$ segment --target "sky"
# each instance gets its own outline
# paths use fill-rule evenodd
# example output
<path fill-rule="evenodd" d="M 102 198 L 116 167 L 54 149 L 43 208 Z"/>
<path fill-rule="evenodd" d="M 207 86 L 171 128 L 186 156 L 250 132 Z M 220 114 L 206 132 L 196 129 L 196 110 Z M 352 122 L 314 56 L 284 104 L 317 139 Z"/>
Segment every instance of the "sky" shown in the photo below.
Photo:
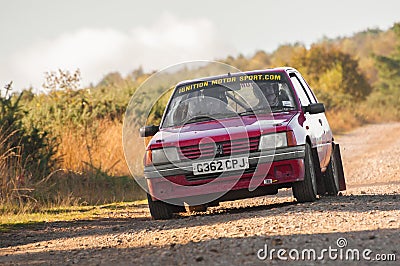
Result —
<path fill-rule="evenodd" d="M 400 22 L 400 1 L 396 0 L 369 1 L 328 0 L 244 1 L 184 1 L 170 0 L 166 1 L 100 0 L 0 0 L 0 87 L 13 80 L 13 87 L 18 90 L 32 86 L 38 90 L 44 80 L 44 73 L 61 69 L 73 72 L 79 67 L 81 73 L 83 86 L 97 83 L 108 73 L 118 71 L 124 76 L 140 66 L 146 71 L 156 70 L 186 61 L 197 60 L 214 60 L 224 58 L 228 55 L 244 54 L 249 57 L 258 50 L 272 52 L 282 44 L 301 42 L 307 46 L 325 37 L 331 38 L 349 36 L 357 32 L 370 28 L 388 29 L 396 22 Z"/>

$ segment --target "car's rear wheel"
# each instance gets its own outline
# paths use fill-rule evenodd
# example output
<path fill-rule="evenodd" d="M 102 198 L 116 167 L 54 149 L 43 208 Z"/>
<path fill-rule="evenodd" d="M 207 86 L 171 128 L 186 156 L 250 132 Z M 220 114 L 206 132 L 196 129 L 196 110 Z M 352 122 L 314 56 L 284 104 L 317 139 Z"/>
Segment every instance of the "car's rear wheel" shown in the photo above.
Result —
<path fill-rule="evenodd" d="M 298 202 L 311 202 L 317 200 L 317 177 L 315 171 L 314 161 L 312 151 L 310 144 L 306 143 L 305 148 L 305 154 L 304 161 L 305 167 L 304 180 L 294 183 L 292 188 L 294 196 Z"/>
<path fill-rule="evenodd" d="M 335 196 L 338 194 L 339 190 L 339 168 L 338 170 L 339 165 L 338 164 L 335 150 L 333 150 L 331 156 L 329 165 L 325 174 L 325 179 L 324 177 L 325 182 L 326 194 L 328 195 Z"/>
<path fill-rule="evenodd" d="M 161 220 L 168 219 L 172 218 L 173 212 L 173 206 L 169 204 L 162 201 L 153 201 L 150 194 L 147 193 L 148 202 L 150 213 L 153 218 L 157 220 Z"/>

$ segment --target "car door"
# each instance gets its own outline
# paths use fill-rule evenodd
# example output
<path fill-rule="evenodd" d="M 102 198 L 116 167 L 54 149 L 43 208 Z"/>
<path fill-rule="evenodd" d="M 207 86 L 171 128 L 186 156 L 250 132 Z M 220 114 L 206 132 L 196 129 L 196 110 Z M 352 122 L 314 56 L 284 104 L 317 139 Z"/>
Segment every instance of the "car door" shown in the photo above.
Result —
<path fill-rule="evenodd" d="M 321 169 L 325 167 L 326 155 L 327 151 L 325 143 L 326 133 L 324 127 L 324 114 L 316 114 L 304 113 L 305 119 L 303 126 L 305 129 L 311 140 L 312 147 L 317 149 L 317 151 Z M 315 96 L 306 91 L 306 87 L 304 83 L 302 83 L 302 79 L 301 75 L 297 72 L 290 72 L 289 76 L 293 86 L 300 101 L 301 106 L 304 107 L 317 102 Z"/>
<path fill-rule="evenodd" d="M 325 113 L 319 113 L 318 116 L 319 121 L 322 125 L 324 131 L 322 144 L 325 151 L 325 159 L 322 168 L 327 167 L 329 163 L 331 154 L 332 152 L 332 147 L 333 135 L 328 121 L 326 117 Z M 299 72 L 298 74 L 301 82 L 306 90 L 307 94 L 309 94 L 311 98 L 315 100 L 315 102 L 319 102 L 315 95 L 312 91 L 308 84 Z"/>

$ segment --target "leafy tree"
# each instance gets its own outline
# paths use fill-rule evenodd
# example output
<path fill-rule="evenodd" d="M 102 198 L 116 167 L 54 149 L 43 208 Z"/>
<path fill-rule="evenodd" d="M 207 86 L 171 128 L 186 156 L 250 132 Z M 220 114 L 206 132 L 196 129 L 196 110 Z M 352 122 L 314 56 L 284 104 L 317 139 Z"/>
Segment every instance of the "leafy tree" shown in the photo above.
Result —
<path fill-rule="evenodd" d="M 379 90 L 376 96 L 375 102 L 379 104 L 384 106 L 388 106 L 395 109 L 398 115 L 400 115 L 400 23 L 396 23 L 392 29 L 396 35 L 397 42 L 398 44 L 394 52 L 389 56 L 381 56 L 377 55 L 375 56 L 376 64 L 378 68 L 379 78 L 378 86 Z"/>
<path fill-rule="evenodd" d="M 270 66 L 270 56 L 266 53 L 263 51 L 257 51 L 253 57 L 249 60 L 248 68 L 251 69 L 261 69 L 266 68 L 269 64 Z"/>
<path fill-rule="evenodd" d="M 271 55 L 270 66 L 273 67 L 286 66 L 290 66 L 293 58 L 297 55 L 305 52 L 307 50 L 306 49 L 303 45 L 299 43 L 294 43 L 296 44 L 286 44 L 279 46 L 277 50 Z"/>
<path fill-rule="evenodd" d="M 388 56 L 381 56 L 377 55 L 375 56 L 377 67 L 378 65 L 379 74 L 380 78 L 379 85 L 382 90 L 386 92 L 392 92 L 400 90 L 400 43 L 396 48 L 392 55 Z M 400 23 L 398 23 L 393 26 L 393 31 L 395 32 L 397 40 L 400 41 Z"/>
<path fill-rule="evenodd" d="M 322 101 L 326 102 L 328 107 L 339 108 L 346 106 L 354 102 L 356 103 L 364 100 L 371 93 L 372 88 L 365 77 L 360 71 L 358 67 L 358 61 L 354 59 L 348 54 L 346 54 L 336 49 L 321 45 L 315 45 L 303 53 L 300 53 L 294 56 L 291 63 L 305 76 L 307 80 L 314 89 L 317 95 Z"/>
<path fill-rule="evenodd" d="M 143 75 L 144 75 L 144 71 L 142 66 L 139 66 L 139 67 L 130 73 L 127 77 L 128 80 L 135 80 L 139 77 Z"/>
<path fill-rule="evenodd" d="M 119 86 L 124 83 L 124 80 L 119 72 L 112 72 L 108 74 L 99 82 L 100 83 L 96 86 L 107 86 L 112 87 Z"/>

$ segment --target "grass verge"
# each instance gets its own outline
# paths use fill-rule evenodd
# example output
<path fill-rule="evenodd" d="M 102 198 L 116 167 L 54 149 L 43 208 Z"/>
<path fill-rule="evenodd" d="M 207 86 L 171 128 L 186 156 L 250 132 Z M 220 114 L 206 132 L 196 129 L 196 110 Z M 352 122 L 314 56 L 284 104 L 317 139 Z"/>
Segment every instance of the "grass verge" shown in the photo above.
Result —
<path fill-rule="evenodd" d="M 23 228 L 33 227 L 52 222 L 60 222 L 84 220 L 90 220 L 109 217 L 111 213 L 114 215 L 122 212 L 126 213 L 131 209 L 137 208 L 138 206 L 147 204 L 147 200 L 137 200 L 139 201 L 127 202 L 122 202 L 93 206 L 72 206 L 48 208 L 37 212 L 27 213 L 5 213 L 0 216 L 0 232 L 6 232 L 12 230 L 17 230 Z"/>

